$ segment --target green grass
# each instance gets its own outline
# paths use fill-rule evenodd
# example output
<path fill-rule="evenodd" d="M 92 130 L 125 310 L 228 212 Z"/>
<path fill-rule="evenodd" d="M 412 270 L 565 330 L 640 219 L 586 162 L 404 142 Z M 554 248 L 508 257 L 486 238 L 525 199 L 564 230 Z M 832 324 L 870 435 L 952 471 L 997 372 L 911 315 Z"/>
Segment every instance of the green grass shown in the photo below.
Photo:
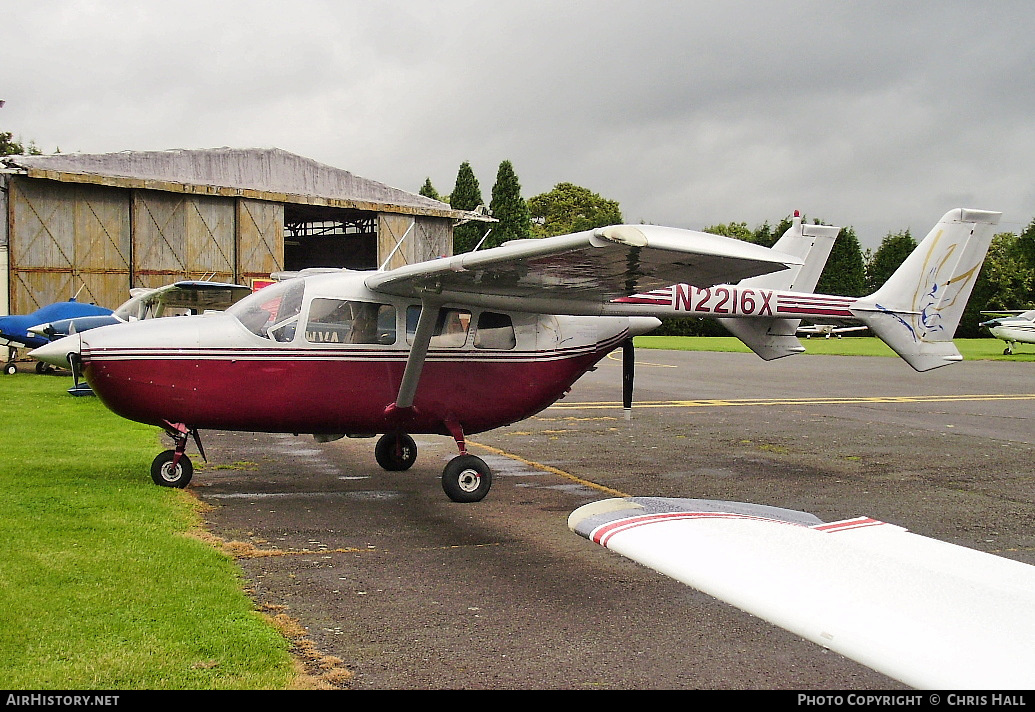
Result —
<path fill-rule="evenodd" d="M 5 689 L 265 689 L 285 687 L 293 674 L 287 641 L 259 614 L 245 594 L 239 569 L 231 558 L 189 534 L 200 526 L 196 500 L 182 491 L 156 487 L 148 475 L 151 458 L 161 449 L 157 430 L 115 417 L 95 398 L 77 398 L 67 395 L 68 378 L 19 374 L 0 377 L 0 520 L 4 550 L 0 559 L 0 679 Z"/>
<path fill-rule="evenodd" d="M 879 356 L 896 357 L 895 353 L 885 344 L 875 337 L 814 338 L 808 339 L 800 338 L 806 354 L 856 356 Z M 749 349 L 736 337 L 689 337 L 667 336 L 640 336 L 635 339 L 636 346 L 643 348 L 696 351 L 739 352 L 750 353 Z M 1003 355 L 1005 343 L 997 339 L 956 339 L 955 342 L 965 360 L 1035 361 L 1035 345 L 1019 345 L 1013 356 Z"/>

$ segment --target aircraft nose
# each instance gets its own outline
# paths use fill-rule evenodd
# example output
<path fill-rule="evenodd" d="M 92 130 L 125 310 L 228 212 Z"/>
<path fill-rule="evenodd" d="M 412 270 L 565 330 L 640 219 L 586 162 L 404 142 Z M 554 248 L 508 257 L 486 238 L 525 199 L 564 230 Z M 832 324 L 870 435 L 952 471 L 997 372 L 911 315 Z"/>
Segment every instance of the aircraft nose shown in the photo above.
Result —
<path fill-rule="evenodd" d="M 30 351 L 29 356 L 46 363 L 62 368 L 70 368 L 68 357 L 70 353 L 80 354 L 82 349 L 81 334 L 75 334 L 54 341 Z"/>

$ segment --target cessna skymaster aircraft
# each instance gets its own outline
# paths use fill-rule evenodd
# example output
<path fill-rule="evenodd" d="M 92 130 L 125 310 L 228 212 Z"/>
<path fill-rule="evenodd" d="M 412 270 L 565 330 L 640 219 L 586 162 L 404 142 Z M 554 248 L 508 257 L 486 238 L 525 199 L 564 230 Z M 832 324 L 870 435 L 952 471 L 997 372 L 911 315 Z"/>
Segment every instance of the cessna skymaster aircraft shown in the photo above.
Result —
<path fill-rule="evenodd" d="M 1001 214 L 957 208 L 947 213 L 881 289 L 865 298 L 816 295 L 813 290 L 839 228 L 803 224 L 799 218 L 772 249 L 721 236 L 650 225 L 620 225 L 549 238 L 508 242 L 498 247 L 381 271 L 333 271 L 299 276 L 259 290 L 222 313 L 106 326 L 67 337 L 30 352 L 36 359 L 73 367 L 111 410 L 125 418 L 166 428 L 176 447 L 155 457 L 151 476 L 158 485 L 185 487 L 194 471 L 184 449 L 192 437 L 204 457 L 198 430 L 211 429 L 312 434 L 320 441 L 382 434 L 375 448 L 376 461 L 386 470 L 406 470 L 417 458 L 412 433 L 452 435 L 461 453 L 444 466 L 442 487 L 453 501 L 480 501 L 490 490 L 492 475 L 484 461 L 466 452 L 465 436 L 526 419 L 560 399 L 580 376 L 620 345 L 625 352 L 624 404 L 631 406 L 631 338 L 657 327 L 659 316 L 717 318 L 762 358 L 772 359 L 804 351 L 794 334 L 800 319 L 861 320 L 919 372 L 962 359 L 951 340 Z"/>

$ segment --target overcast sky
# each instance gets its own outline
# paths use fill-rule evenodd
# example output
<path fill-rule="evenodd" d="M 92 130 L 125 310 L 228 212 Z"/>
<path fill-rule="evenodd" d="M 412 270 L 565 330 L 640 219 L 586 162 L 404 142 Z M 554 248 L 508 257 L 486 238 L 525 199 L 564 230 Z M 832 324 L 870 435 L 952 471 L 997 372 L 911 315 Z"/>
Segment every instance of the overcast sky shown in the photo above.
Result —
<path fill-rule="evenodd" d="M 1035 5 L 1027 0 L 911 2 L 696 2 L 619 2 L 296 0 L 289 2 L 7 0 L 3 5 L 0 128 L 48 153 L 231 147 L 277 147 L 416 193 L 428 176 L 441 193 L 451 192 L 461 161 L 471 161 L 487 203 L 500 161 L 512 160 L 526 198 L 570 181 L 619 202 L 626 220 L 698 229 L 715 223 L 776 221 L 796 210 L 833 224 L 854 226 L 864 247 L 874 247 L 887 232 L 910 228 L 918 239 L 951 207 L 1002 210 L 1004 230 L 1021 231 L 1035 216 Z"/>

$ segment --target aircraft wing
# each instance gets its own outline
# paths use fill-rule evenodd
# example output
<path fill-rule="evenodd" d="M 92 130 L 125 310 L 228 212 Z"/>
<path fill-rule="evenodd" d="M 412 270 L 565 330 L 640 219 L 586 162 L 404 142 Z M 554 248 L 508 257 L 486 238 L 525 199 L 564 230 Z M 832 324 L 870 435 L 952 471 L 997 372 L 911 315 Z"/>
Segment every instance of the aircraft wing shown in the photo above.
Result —
<path fill-rule="evenodd" d="M 633 498 L 604 500 L 579 508 L 569 517 L 569 528 L 586 538 L 909 685 L 929 689 L 1035 689 L 1035 616 L 1035 566 L 910 533 L 904 528 L 864 517 L 827 524 L 807 513 L 757 505 L 689 499 Z"/>
<path fill-rule="evenodd" d="M 620 225 L 562 236 L 508 242 L 499 247 L 373 273 L 364 283 L 373 291 L 415 298 L 433 291 L 444 299 L 487 304 L 507 299 L 512 309 L 516 298 L 530 310 L 557 313 L 598 313 L 601 305 L 611 300 L 679 282 L 704 287 L 783 270 L 802 263 L 800 258 L 750 243 L 718 235 L 650 225 Z"/>

